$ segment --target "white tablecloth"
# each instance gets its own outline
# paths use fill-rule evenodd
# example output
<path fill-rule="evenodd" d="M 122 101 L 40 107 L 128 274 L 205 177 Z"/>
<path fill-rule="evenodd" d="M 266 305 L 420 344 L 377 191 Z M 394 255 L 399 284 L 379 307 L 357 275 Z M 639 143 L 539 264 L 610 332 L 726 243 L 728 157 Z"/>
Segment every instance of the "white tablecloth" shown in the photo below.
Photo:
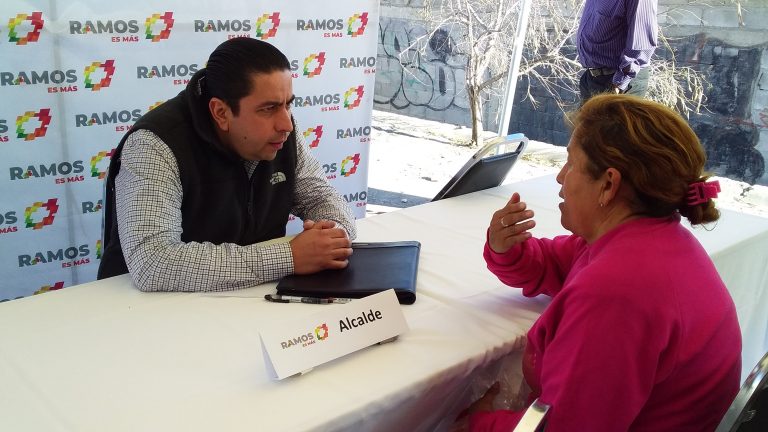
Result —
<path fill-rule="evenodd" d="M 409 431 L 445 429 L 457 412 L 476 396 L 476 390 L 497 377 L 501 362 L 520 354 L 526 331 L 546 306 L 546 299 L 524 299 L 516 289 L 505 287 L 486 270 L 481 254 L 487 225 L 493 211 L 502 206 L 513 190 L 519 191 L 537 214 L 537 236 L 562 234 L 557 207 L 557 186 L 551 176 L 455 198 L 359 220 L 359 241 L 421 240 L 422 247 L 415 304 L 402 307 L 411 330 L 395 342 L 362 350 L 321 366 L 303 376 L 273 382 L 266 374 L 257 331 L 266 325 L 317 312 L 318 305 L 267 303 L 262 295 L 274 292 L 274 283 L 224 294 L 142 293 L 135 289 L 126 275 L 0 304 L 0 431 L 207 431 L 396 430 Z M 727 212 L 714 231 L 695 230 L 735 296 L 745 336 L 745 359 L 764 349 L 766 338 L 766 255 L 768 251 L 768 220 Z"/>

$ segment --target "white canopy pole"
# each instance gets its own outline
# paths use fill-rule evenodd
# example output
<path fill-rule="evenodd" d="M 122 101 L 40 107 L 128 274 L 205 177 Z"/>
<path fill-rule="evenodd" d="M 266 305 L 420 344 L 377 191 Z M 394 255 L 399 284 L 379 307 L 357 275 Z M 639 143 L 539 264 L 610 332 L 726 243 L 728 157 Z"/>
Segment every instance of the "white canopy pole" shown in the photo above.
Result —
<path fill-rule="evenodd" d="M 520 13 L 517 26 L 517 31 L 511 56 L 507 79 L 506 90 L 503 102 L 503 107 L 502 116 L 499 122 L 498 136 L 507 136 L 515 91 L 524 44 L 530 12 L 532 0 L 520 0 L 521 4 Z"/>

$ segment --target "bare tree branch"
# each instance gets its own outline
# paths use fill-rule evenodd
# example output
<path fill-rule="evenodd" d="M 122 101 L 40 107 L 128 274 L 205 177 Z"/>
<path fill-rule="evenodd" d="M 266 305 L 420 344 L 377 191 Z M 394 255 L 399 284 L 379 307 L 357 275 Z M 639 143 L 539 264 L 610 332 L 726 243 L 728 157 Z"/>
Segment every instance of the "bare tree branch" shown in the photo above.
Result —
<path fill-rule="evenodd" d="M 451 40 L 448 47 L 440 47 L 453 57 L 466 58 L 465 82 L 473 130 L 473 144 L 480 145 L 482 140 L 483 101 L 489 100 L 491 96 L 501 95 L 515 41 L 517 22 L 522 4 L 521 0 L 425 0 L 422 15 L 428 27 L 428 33 L 407 48 L 425 52 L 438 30 L 447 31 Z M 582 69 L 577 59 L 575 37 L 583 5 L 582 0 L 533 0 L 519 75 L 526 78 L 527 85 L 523 97 L 537 107 L 541 102 L 534 96 L 542 91 L 564 110 L 572 107 L 574 95 L 578 95 L 578 79 Z M 700 73 L 689 67 L 677 67 L 673 55 L 666 56 L 656 55 L 651 63 L 651 77 L 649 81 L 648 97 L 673 108 L 685 115 L 705 109 L 705 91 L 709 85 Z M 661 30 L 659 51 L 674 51 Z M 736 5 L 742 25 L 741 3 L 748 0 L 726 0 Z M 685 7 L 669 11 L 688 13 Z M 688 4 L 696 4 L 698 0 L 688 0 Z"/>

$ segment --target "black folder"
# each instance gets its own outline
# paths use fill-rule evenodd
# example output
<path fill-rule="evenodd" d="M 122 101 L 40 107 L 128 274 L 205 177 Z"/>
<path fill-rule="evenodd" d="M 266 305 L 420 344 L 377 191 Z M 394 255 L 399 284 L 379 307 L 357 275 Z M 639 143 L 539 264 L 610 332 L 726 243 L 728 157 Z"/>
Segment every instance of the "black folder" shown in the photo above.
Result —
<path fill-rule="evenodd" d="M 340 270 L 325 270 L 311 275 L 290 275 L 280 280 L 277 286 L 277 294 L 282 295 L 325 298 L 329 297 L 348 298 L 360 298 L 393 288 L 401 304 L 414 304 L 420 245 L 418 241 L 390 242 L 352 243 L 353 253 L 350 257 L 348 267 Z"/>

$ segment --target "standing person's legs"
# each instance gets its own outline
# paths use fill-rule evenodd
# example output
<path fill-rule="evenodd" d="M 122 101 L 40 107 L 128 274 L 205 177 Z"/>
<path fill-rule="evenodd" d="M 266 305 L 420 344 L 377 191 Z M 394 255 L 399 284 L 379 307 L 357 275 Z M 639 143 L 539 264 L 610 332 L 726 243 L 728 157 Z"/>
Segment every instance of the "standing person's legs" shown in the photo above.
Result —
<path fill-rule="evenodd" d="M 640 69 L 636 75 L 636 77 L 630 81 L 627 91 L 624 93 L 635 95 L 641 97 L 645 97 L 647 91 L 649 76 L 649 71 L 647 67 L 646 68 Z"/>
<path fill-rule="evenodd" d="M 580 90 L 581 104 L 583 104 L 590 98 L 595 95 L 613 90 L 612 81 L 612 75 L 608 75 L 592 76 L 589 70 L 585 70 L 581 75 L 579 84 Z"/>
<path fill-rule="evenodd" d="M 613 91 L 612 75 L 608 75 L 592 76 L 587 69 L 581 75 L 579 84 L 580 88 L 581 105 L 594 95 Z M 635 95 L 641 97 L 645 97 L 647 90 L 649 78 L 649 71 L 647 67 L 638 71 L 635 78 L 631 80 L 625 93 Z"/>

